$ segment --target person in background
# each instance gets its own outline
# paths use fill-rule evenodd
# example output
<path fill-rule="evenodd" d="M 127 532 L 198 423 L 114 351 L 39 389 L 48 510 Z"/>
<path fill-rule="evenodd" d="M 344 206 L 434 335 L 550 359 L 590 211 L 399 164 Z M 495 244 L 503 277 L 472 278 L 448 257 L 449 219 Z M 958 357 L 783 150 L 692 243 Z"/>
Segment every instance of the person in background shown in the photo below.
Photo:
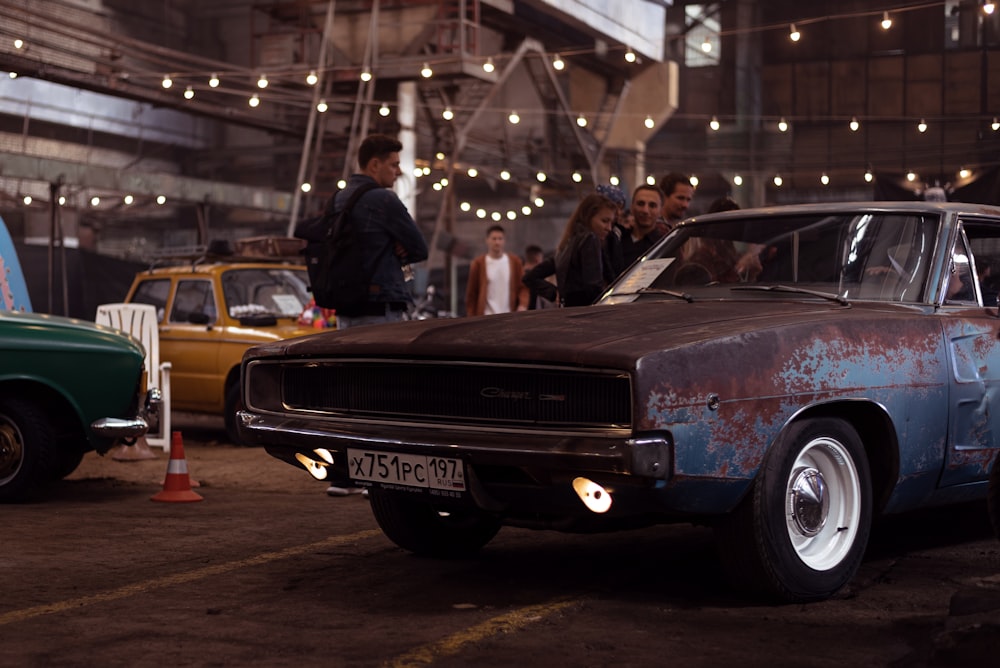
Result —
<path fill-rule="evenodd" d="M 633 193 L 631 209 L 633 224 L 631 230 L 622 229 L 620 233 L 623 267 L 627 267 L 648 250 L 663 236 L 656 228 L 656 222 L 662 208 L 663 194 L 657 186 L 642 184 L 637 187 Z"/>
<path fill-rule="evenodd" d="M 387 135 L 373 134 L 365 138 L 359 147 L 358 158 L 360 172 L 351 175 L 345 188 L 334 196 L 334 210 L 341 209 L 353 192 L 364 183 L 374 181 L 379 187 L 364 194 L 353 207 L 349 217 L 361 240 L 360 251 L 364 255 L 363 266 L 372 276 L 368 303 L 363 314 L 348 316 L 337 314 L 337 329 L 342 330 L 358 326 L 400 321 L 412 299 L 404 277 L 403 265 L 423 261 L 429 256 L 426 242 L 413 219 L 392 188 L 397 177 L 401 175 L 400 160 L 401 142 Z"/>
<path fill-rule="evenodd" d="M 678 172 L 670 172 L 660 180 L 659 187 L 663 194 L 664 198 L 661 217 L 657 224 L 662 236 L 669 232 L 673 227 L 687 216 L 687 211 L 692 201 L 694 189 L 689 177 Z"/>
<path fill-rule="evenodd" d="M 364 194 L 353 207 L 349 217 L 360 238 L 360 251 L 364 256 L 363 267 L 372 274 L 369 300 L 365 311 L 361 315 L 347 316 L 336 314 L 337 330 L 343 330 L 358 326 L 401 321 L 411 298 L 403 274 L 402 265 L 426 260 L 428 253 L 426 242 L 406 208 L 391 187 L 401 173 L 399 152 L 402 148 L 401 142 L 387 135 L 373 134 L 362 140 L 358 154 L 360 172 L 351 175 L 345 188 L 335 195 L 334 206 L 341 206 L 362 183 L 374 181 L 380 186 Z M 364 492 L 349 480 L 332 480 L 326 494 L 333 496 L 345 496 Z"/>
<path fill-rule="evenodd" d="M 565 307 L 591 305 L 616 277 L 607 254 L 606 241 L 611 232 L 617 209 L 616 203 L 600 193 L 596 192 L 585 197 L 579 204 L 567 223 L 558 245 L 554 260 L 545 261 L 529 271 L 524 280 L 529 287 L 543 289 L 548 276 L 555 273 L 560 304 Z"/>
<path fill-rule="evenodd" d="M 727 196 L 723 196 L 713 201 L 705 213 L 713 213 L 722 212 L 740 209 L 740 206 L 734 200 Z"/>
<path fill-rule="evenodd" d="M 546 291 L 546 296 L 541 295 L 535 290 L 529 289 L 529 296 L 528 309 L 533 310 L 546 308 L 550 308 L 556 306 L 554 278 L 551 282 L 552 287 L 552 291 Z M 528 245 L 525 250 L 524 265 L 524 270 L 525 276 L 531 270 L 546 260 L 543 249 L 537 245 Z"/>
<path fill-rule="evenodd" d="M 501 225 L 494 225 L 488 228 L 486 238 L 487 252 L 475 258 L 470 265 L 466 296 L 466 315 L 473 316 L 523 311 L 528 308 L 529 291 L 521 282 L 524 274 L 523 263 L 519 257 L 505 252 L 505 231 Z"/>
<path fill-rule="evenodd" d="M 611 234 L 607 238 L 605 243 L 608 257 L 616 276 L 625 269 L 625 264 L 621 239 L 622 239 L 621 228 L 623 224 L 627 204 L 625 195 L 621 188 L 614 185 L 602 185 L 597 186 L 595 191 L 607 197 L 616 204 L 616 214 Z"/>

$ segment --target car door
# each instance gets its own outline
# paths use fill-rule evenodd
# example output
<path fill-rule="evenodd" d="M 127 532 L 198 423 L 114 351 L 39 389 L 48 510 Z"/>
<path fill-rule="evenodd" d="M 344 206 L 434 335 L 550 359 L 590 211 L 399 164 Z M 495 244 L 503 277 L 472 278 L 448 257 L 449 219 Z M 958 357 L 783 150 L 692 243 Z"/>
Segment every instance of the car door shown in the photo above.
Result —
<path fill-rule="evenodd" d="M 172 366 L 172 401 L 175 409 L 202 412 L 213 412 L 221 409 L 223 390 L 219 379 L 218 364 L 219 347 L 223 336 L 223 328 L 219 326 L 219 313 L 213 281 L 209 278 L 177 278 L 167 314 L 160 327 L 161 355 L 169 353 Z"/>
<path fill-rule="evenodd" d="M 983 307 L 982 278 L 995 259 L 1000 261 L 1000 224 L 978 221 L 969 225 L 960 225 L 958 236 L 943 274 L 940 313 L 949 350 L 952 368 L 950 424 L 945 465 L 940 484 L 946 486 L 987 479 L 990 464 L 1000 443 L 1000 322 L 996 307 Z"/>

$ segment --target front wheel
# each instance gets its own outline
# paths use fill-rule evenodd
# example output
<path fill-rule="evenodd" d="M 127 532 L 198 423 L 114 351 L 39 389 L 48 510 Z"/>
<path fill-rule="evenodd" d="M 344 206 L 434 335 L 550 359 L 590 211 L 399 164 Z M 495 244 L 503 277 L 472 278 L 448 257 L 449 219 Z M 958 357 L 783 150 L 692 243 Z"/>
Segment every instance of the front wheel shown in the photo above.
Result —
<path fill-rule="evenodd" d="M 44 483 L 51 481 L 56 461 L 53 450 L 56 439 L 52 426 L 52 419 L 35 402 L 14 398 L 0 398 L 0 501 L 23 501 L 32 497 Z"/>
<path fill-rule="evenodd" d="M 397 545 L 418 555 L 450 558 L 471 556 L 488 543 L 499 531 L 501 522 L 474 507 L 457 506 L 438 507 L 429 500 L 417 494 L 373 488 L 370 492 L 370 500 L 374 516 L 384 534 Z"/>
<path fill-rule="evenodd" d="M 769 453 L 751 493 L 734 513 L 718 527 L 721 557 L 731 576 L 738 584 L 776 599 L 789 602 L 808 602 L 828 598 L 849 582 L 860 565 L 871 528 L 872 496 L 868 462 L 861 440 L 852 426 L 841 419 L 821 418 L 804 420 L 790 426 Z"/>

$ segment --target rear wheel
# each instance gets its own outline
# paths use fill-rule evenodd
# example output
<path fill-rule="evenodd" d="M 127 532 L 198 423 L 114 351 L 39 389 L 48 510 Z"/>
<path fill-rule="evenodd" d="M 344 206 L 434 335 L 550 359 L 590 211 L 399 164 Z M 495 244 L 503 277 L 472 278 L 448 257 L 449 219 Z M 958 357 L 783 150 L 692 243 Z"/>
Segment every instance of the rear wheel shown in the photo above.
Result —
<path fill-rule="evenodd" d="M 0 398 L 0 501 L 21 501 L 29 499 L 49 480 L 56 469 L 53 448 L 56 441 L 56 436 L 44 411 L 36 403 L 16 398 Z"/>
<path fill-rule="evenodd" d="M 497 519 L 473 507 L 440 507 L 416 494 L 373 488 L 370 492 L 370 501 L 375 518 L 385 535 L 397 545 L 418 555 L 440 557 L 465 557 L 473 555 L 489 542 L 498 532 L 501 525 Z"/>
<path fill-rule="evenodd" d="M 851 425 L 840 419 L 821 418 L 805 420 L 791 425 L 769 453 L 751 493 L 734 513 L 718 529 L 723 563 L 737 584 L 776 599 L 791 602 L 803 602 L 821 600 L 831 596 L 848 583 L 861 563 L 871 527 L 871 485 L 868 463 L 862 443 Z"/>

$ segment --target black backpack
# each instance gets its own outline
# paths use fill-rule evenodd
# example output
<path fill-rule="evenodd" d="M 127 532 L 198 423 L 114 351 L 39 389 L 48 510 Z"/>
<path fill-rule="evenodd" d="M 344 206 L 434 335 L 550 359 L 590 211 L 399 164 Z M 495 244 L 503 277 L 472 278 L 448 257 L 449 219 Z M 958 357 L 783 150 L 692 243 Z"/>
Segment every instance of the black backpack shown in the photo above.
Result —
<path fill-rule="evenodd" d="M 295 229 L 294 236 L 305 239 L 308 243 L 302 251 L 315 301 L 320 308 L 333 309 L 344 315 L 360 315 L 369 298 L 372 275 L 376 262 L 370 272 L 364 271 L 364 258 L 361 250 L 360 237 L 350 219 L 350 211 L 363 194 L 380 186 L 375 183 L 364 183 L 356 189 L 339 213 L 334 214 L 334 196 L 322 216 L 302 221 Z"/>

